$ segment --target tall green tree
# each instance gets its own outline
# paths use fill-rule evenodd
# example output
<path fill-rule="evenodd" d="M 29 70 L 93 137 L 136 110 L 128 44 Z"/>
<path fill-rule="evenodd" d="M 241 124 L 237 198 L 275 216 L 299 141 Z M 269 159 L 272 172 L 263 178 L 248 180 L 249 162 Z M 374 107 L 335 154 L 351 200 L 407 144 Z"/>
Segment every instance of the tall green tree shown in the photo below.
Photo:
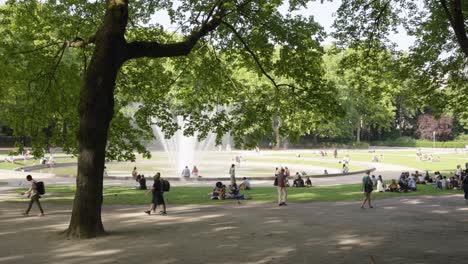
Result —
<path fill-rule="evenodd" d="M 1 88 L 14 95 L 1 103 L 9 105 L 11 111 L 17 110 L 16 104 L 24 104 L 22 117 L 30 115 L 31 105 L 35 105 L 33 116 L 39 116 L 38 120 L 10 120 L 16 132 L 33 137 L 41 135 L 41 127 L 60 131 L 71 149 L 75 143 L 65 135 L 77 133 L 78 172 L 77 187 L 70 224 L 67 233 L 70 237 L 94 237 L 105 232 L 101 217 L 104 160 L 106 156 L 113 159 L 134 159 L 133 149 L 148 155 L 137 135 L 150 139 L 149 126 L 156 122 L 169 132 L 179 128 L 170 119 L 174 113 L 183 115 L 189 122 L 185 128 L 188 133 L 213 125 L 212 130 L 221 133 L 232 123 L 239 125 L 238 131 L 246 131 L 248 127 L 255 127 L 256 117 L 263 113 L 255 111 L 264 100 L 250 101 L 246 97 L 249 86 L 244 86 L 240 92 L 227 83 L 229 79 L 215 76 L 221 72 L 217 59 L 212 56 L 205 56 L 209 46 L 217 53 L 222 53 L 222 59 L 232 67 L 242 67 L 253 70 L 269 80 L 269 85 L 278 90 L 286 90 L 294 97 L 302 94 L 315 99 L 328 87 L 322 78 L 320 41 L 323 36 L 320 26 L 311 18 L 279 14 L 278 9 L 284 1 L 244 0 L 177 1 L 142 1 L 112 0 L 90 2 L 82 0 L 42 1 L 29 0 L 21 1 L 10 0 L 1 10 L 2 51 L 3 65 L 8 65 L 7 80 L 3 81 Z M 166 10 L 172 21 L 180 26 L 177 34 L 169 34 L 152 17 L 155 11 Z M 205 114 L 220 105 L 233 103 L 237 108 L 230 120 L 225 110 L 213 115 Z M 191 74 L 197 77 L 197 85 L 184 84 L 183 74 Z M 309 1 L 288 1 L 291 11 L 305 5 Z M 244 94 L 243 101 L 231 101 L 233 94 Z M 133 104 L 138 106 L 133 118 L 128 115 Z M 280 56 L 273 56 L 279 47 Z M 72 110 L 76 103 L 79 111 Z M 73 118 L 77 111 L 79 119 Z M 261 94 L 261 89 L 256 89 L 256 93 Z M 153 80 L 146 76 L 157 76 Z"/>

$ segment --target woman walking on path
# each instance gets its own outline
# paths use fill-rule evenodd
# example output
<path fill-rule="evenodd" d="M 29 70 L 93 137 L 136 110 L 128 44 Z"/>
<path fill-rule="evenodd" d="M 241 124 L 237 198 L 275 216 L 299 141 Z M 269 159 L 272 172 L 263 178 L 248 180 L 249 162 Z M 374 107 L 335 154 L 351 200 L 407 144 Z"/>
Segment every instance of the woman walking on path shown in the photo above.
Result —
<path fill-rule="evenodd" d="M 150 210 L 144 212 L 149 215 L 150 215 L 152 210 L 153 214 L 154 213 L 158 205 L 162 206 L 163 211 L 160 212 L 160 214 L 165 215 L 166 213 L 166 207 L 163 195 L 162 183 L 160 178 L 160 174 L 158 171 L 154 177 L 154 183 L 152 188 L 146 192 L 147 196 L 151 191 L 152 195 L 152 202 L 150 208 Z"/>
<path fill-rule="evenodd" d="M 371 204 L 371 193 L 373 190 L 373 184 L 371 178 L 369 177 L 370 173 L 370 171 L 367 171 L 366 174 L 367 175 L 363 177 L 362 188 L 363 193 L 364 191 L 364 198 L 361 208 L 363 208 L 367 200 L 370 209 L 374 207 Z"/>

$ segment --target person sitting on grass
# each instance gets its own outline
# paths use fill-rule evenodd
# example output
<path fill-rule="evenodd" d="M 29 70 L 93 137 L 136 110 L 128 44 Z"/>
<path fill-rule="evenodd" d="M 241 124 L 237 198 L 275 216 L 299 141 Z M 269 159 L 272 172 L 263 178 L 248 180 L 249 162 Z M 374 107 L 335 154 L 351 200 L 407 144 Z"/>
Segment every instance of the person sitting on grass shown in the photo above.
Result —
<path fill-rule="evenodd" d="M 297 178 L 295 179 L 293 183 L 293 187 L 305 187 L 304 182 L 304 181 L 299 174 L 300 173 L 296 173 Z"/>
<path fill-rule="evenodd" d="M 308 175 L 306 178 L 306 182 L 305 183 L 307 187 L 312 187 L 312 183 Z"/>
<path fill-rule="evenodd" d="M 229 187 L 229 195 L 233 196 L 237 196 L 239 193 L 239 189 L 236 183 L 234 182 L 233 181 Z"/>
<path fill-rule="evenodd" d="M 239 185 L 239 189 L 244 190 L 251 190 L 251 187 L 250 180 L 245 177 L 243 177 L 243 182 Z"/>
<path fill-rule="evenodd" d="M 415 183 L 420 184 L 426 184 L 426 182 L 425 177 L 421 174 L 419 174 L 417 180 L 417 182 Z"/>
<path fill-rule="evenodd" d="M 443 176 L 441 180 L 441 188 L 442 190 L 446 190 L 448 185 L 448 182 L 446 176 Z"/>
<path fill-rule="evenodd" d="M 398 184 L 397 184 L 395 179 L 392 179 L 390 184 L 388 186 L 388 190 L 391 192 L 398 192 Z"/>
<path fill-rule="evenodd" d="M 457 179 L 454 177 L 450 177 L 448 181 L 448 187 L 449 189 L 458 190 L 459 188 L 458 179 Z"/>
<path fill-rule="evenodd" d="M 139 190 L 147 190 L 146 181 L 145 177 L 143 176 L 145 175 L 141 175 L 141 176 L 138 182 L 139 182 Z"/>
<path fill-rule="evenodd" d="M 410 178 L 408 182 L 408 189 L 411 191 L 416 191 L 416 183 L 415 179 L 411 178 Z"/>
<path fill-rule="evenodd" d="M 226 186 L 221 183 L 223 182 L 218 182 L 215 185 L 215 189 L 214 187 L 213 192 L 211 198 L 213 200 L 224 200 L 226 195 Z"/>
<path fill-rule="evenodd" d="M 424 178 L 425 182 L 428 183 L 433 183 L 433 180 L 431 176 L 430 178 L 430 175 L 428 171 L 426 171 Z"/>

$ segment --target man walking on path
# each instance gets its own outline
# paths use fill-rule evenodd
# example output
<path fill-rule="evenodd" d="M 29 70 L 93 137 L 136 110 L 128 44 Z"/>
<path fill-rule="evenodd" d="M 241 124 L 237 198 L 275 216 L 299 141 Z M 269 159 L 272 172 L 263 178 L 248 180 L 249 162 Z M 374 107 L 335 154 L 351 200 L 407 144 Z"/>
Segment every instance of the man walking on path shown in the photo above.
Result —
<path fill-rule="evenodd" d="M 28 207 L 27 210 L 22 214 L 26 217 L 29 213 L 34 202 L 36 202 L 41 213 L 39 216 L 44 216 L 44 212 L 41 206 L 39 199 L 40 199 L 40 195 L 38 191 L 37 184 L 38 183 L 34 180 L 33 179 L 31 175 L 27 175 L 26 179 L 30 184 L 31 185 L 28 191 L 22 193 L 22 195 L 27 194 L 28 194 L 28 198 L 30 198 L 30 202 Z"/>
<path fill-rule="evenodd" d="M 373 184 L 371 178 L 369 177 L 370 173 L 370 171 L 367 171 L 366 174 L 367 175 L 363 177 L 362 184 L 362 190 L 364 193 L 364 198 L 361 208 L 364 208 L 366 201 L 368 202 L 369 208 L 373 208 L 373 206 L 371 204 L 371 193 L 373 190 Z"/>
<path fill-rule="evenodd" d="M 278 183 L 277 187 L 278 193 L 278 205 L 281 206 L 286 206 L 287 204 L 286 205 L 287 194 L 285 182 L 287 179 L 286 177 L 284 168 L 281 168 L 279 172 L 277 177 L 278 179 Z"/>

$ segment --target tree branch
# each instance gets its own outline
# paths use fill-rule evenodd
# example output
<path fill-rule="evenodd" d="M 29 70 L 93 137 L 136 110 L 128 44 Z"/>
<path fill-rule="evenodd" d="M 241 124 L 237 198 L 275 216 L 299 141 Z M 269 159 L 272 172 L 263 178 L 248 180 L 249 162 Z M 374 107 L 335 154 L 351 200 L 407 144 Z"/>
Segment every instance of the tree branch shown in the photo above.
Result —
<path fill-rule="evenodd" d="M 93 35 L 88 38 L 89 39 L 83 39 L 79 37 L 76 37 L 74 40 L 70 41 L 67 43 L 68 47 L 79 48 L 83 48 L 89 44 L 94 43 L 96 39 L 95 35 Z"/>
<path fill-rule="evenodd" d="M 221 8 L 212 16 L 211 11 L 204 22 L 199 29 L 191 33 L 186 39 L 187 40 L 177 43 L 163 44 L 156 42 L 136 41 L 127 44 L 127 53 L 124 60 L 145 57 L 155 58 L 170 57 L 183 56 L 189 54 L 198 41 L 200 39 L 216 29 L 221 24 L 222 18 L 226 16 L 225 10 Z M 215 6 L 212 10 L 216 10 Z"/>
<path fill-rule="evenodd" d="M 240 34 L 232 25 L 222 20 L 222 24 L 229 28 L 239 40 L 242 44 L 243 45 L 245 50 L 250 54 L 259 68 L 263 75 L 269 79 L 273 85 L 277 88 L 279 87 L 275 80 L 268 74 L 261 64 L 259 59 Z"/>
<path fill-rule="evenodd" d="M 461 0 L 451 0 L 451 8 L 452 14 L 447 5 L 447 0 L 439 0 L 440 4 L 441 4 L 444 11 L 456 36 L 457 41 L 464 55 L 468 58 L 468 38 L 467 33 L 465 29 L 464 19 L 462 9 L 462 5 Z"/>
<path fill-rule="evenodd" d="M 52 46 L 60 44 L 63 44 L 63 42 L 53 42 L 55 43 L 51 43 L 43 46 L 38 47 L 34 49 L 23 51 L 22 51 L 11 53 L 11 55 L 25 54 L 35 52 Z"/>

